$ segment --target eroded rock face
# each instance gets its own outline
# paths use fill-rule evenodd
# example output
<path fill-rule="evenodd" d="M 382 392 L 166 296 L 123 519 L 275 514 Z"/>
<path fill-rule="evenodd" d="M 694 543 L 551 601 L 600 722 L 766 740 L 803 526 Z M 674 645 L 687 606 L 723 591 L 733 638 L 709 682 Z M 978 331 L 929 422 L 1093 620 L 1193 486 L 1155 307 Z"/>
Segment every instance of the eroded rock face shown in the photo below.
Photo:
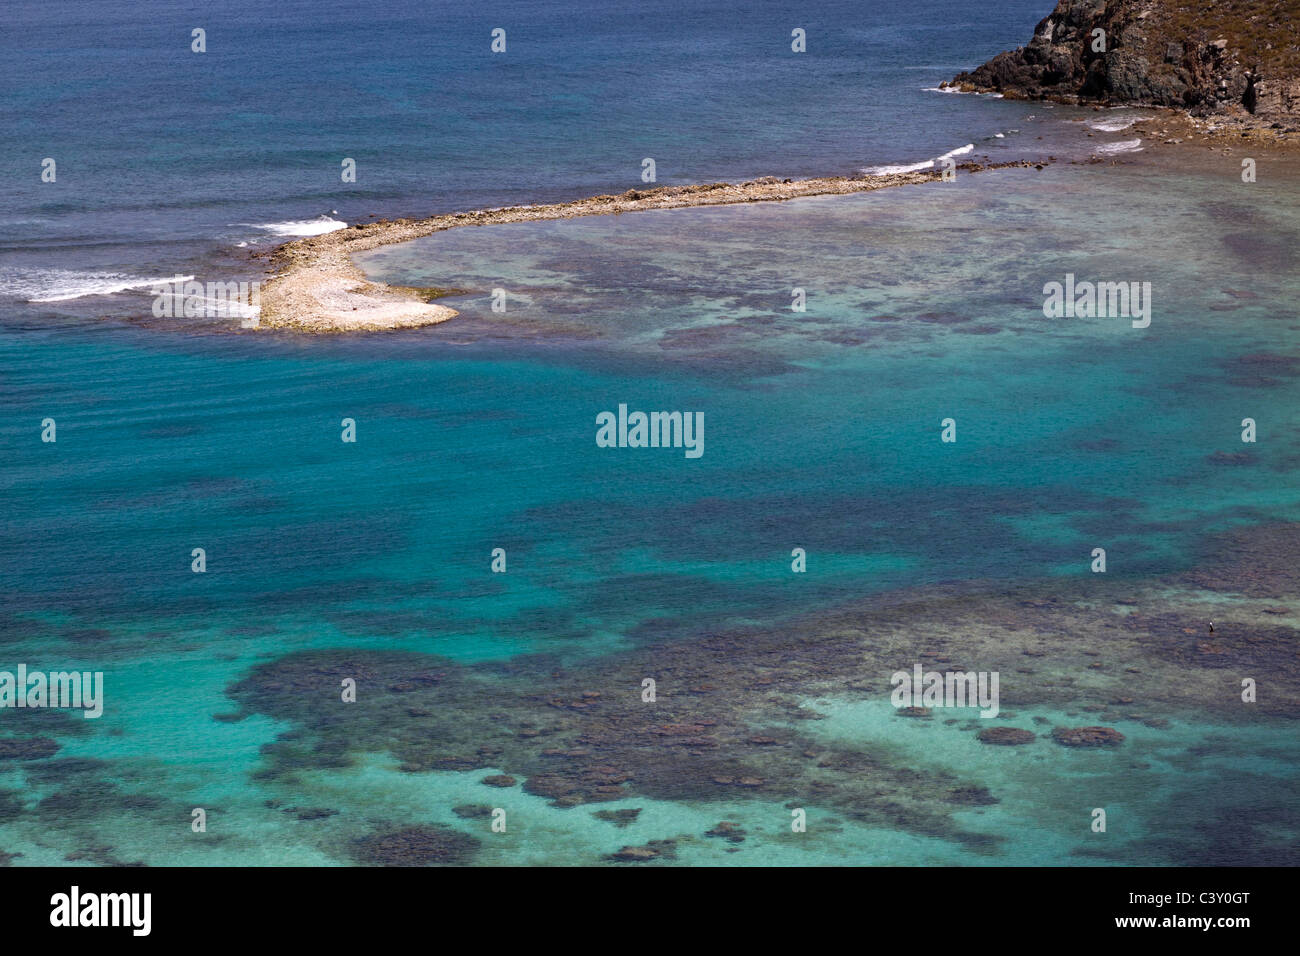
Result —
<path fill-rule="evenodd" d="M 1298 0 L 1238 0 L 1206 6 L 1181 4 L 1173 0 L 1062 0 L 1051 14 L 1039 23 L 1028 45 L 999 55 L 969 73 L 959 74 L 951 84 L 965 90 L 998 92 L 1009 97 L 1140 104 L 1189 108 L 1204 115 L 1240 106 L 1260 115 L 1300 118 L 1300 45 L 1293 25 L 1300 16 Z"/>
<path fill-rule="evenodd" d="M 1280 78 L 1275 80 L 1263 78 L 1254 84 L 1254 96 L 1255 100 L 1252 111 L 1259 115 L 1300 116 L 1300 79 L 1290 79 Z"/>

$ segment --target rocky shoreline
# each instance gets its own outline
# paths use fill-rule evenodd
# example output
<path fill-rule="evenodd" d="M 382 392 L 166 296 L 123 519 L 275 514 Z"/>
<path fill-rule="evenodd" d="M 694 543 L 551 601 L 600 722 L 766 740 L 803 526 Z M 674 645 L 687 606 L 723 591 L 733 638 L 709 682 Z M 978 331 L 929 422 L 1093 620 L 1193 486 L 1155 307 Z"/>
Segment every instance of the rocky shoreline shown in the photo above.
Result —
<path fill-rule="evenodd" d="M 269 254 L 275 272 L 261 290 L 261 315 L 258 328 L 317 333 L 361 332 L 415 327 L 440 323 L 457 315 L 456 310 L 431 302 L 450 290 L 388 286 L 368 280 L 351 258 L 354 253 L 415 239 L 456 227 L 564 219 L 652 210 L 787 200 L 812 196 L 843 195 L 899 186 L 941 181 L 940 169 L 857 178 L 831 177 L 796 180 L 767 177 L 737 184 L 719 183 L 629 190 L 621 195 L 602 195 L 565 203 L 508 207 L 412 219 L 380 220 L 285 243 Z M 988 164 L 962 163 L 955 168 L 966 173 L 1014 167 L 1043 168 L 1042 162 L 1021 161 Z"/>

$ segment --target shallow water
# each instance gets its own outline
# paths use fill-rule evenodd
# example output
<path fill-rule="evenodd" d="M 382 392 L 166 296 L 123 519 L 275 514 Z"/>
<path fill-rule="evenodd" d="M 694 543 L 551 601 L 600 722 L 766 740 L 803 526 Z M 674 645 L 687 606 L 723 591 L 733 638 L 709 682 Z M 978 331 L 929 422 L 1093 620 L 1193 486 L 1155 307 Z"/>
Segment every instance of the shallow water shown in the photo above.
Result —
<path fill-rule="evenodd" d="M 188 336 L 116 323 L 0 328 L 6 521 L 0 545 L 0 640 L 8 666 L 104 670 L 108 687 L 104 719 L 6 710 L 4 733 L 57 741 L 54 758 L 0 761 L 0 847 L 18 862 L 322 863 L 388 859 L 365 838 L 426 823 L 476 837 L 475 863 L 598 862 L 625 846 L 670 839 L 659 860 L 720 863 L 1233 862 L 1231 844 L 1292 863 L 1297 829 L 1294 675 L 1262 627 L 1293 628 L 1292 591 L 1268 599 L 1187 586 L 1225 531 L 1299 520 L 1292 421 L 1297 394 L 1296 180 L 1272 177 L 1245 188 L 1228 158 L 1177 172 L 1158 162 L 1006 170 L 873 194 L 452 231 L 362 257 L 377 278 L 468 289 L 446 326 L 379 337 Z M 888 705 L 887 674 L 950 639 L 954 665 L 1003 670 L 1014 726 L 1115 724 L 1127 737 L 1120 748 L 1073 751 L 1042 736 L 1026 748 L 979 745 L 966 721 L 900 719 Z M 1065 275 L 1152 281 L 1153 320 L 1043 318 L 1043 286 Z M 619 406 L 704 412 L 705 450 L 597 448 L 596 414 Z M 706 718 L 672 782 L 662 779 L 656 727 Z M 868 628 L 861 651 L 831 651 L 843 612 L 866 622 L 900 602 L 923 606 Z M 1201 631 L 1210 601 L 1229 657 L 1211 665 L 1177 646 Z M 922 589 L 942 583 L 947 592 L 978 594 L 1006 631 L 977 639 L 976 603 L 934 603 Z M 658 673 L 668 701 L 647 732 L 634 708 L 644 674 Z M 400 652 L 422 654 L 440 675 L 408 705 Z M 1260 711 L 1229 708 L 1241 674 L 1277 681 Z M 359 724 L 338 713 L 338 674 L 362 673 Z M 1051 593 L 1072 609 L 1046 624 L 1011 596 Z M 1014 655 L 1048 641 L 1047 670 L 1013 680 Z M 1107 549 L 1106 614 L 1076 609 L 1097 600 L 1091 549 Z M 573 707 L 561 686 L 597 688 L 599 718 Z M 504 835 L 456 805 L 506 809 Z M 1115 601 L 1173 623 L 1126 626 Z M 573 780 L 623 776 L 617 800 Z M 1108 668 L 1094 686 L 1082 654 L 1093 647 Z M 686 702 L 673 678 L 720 688 Z M 1106 706 L 1117 692 L 1137 700 L 1138 720 Z M 1087 828 L 1095 806 L 1109 808 L 1109 834 Z M 593 812 L 641 808 L 625 828 Z M 807 809 L 808 833 L 790 833 L 790 806 Z M 208 833 L 190 833 L 190 810 L 208 808 Z M 777 733 L 774 746 L 744 746 L 745 733 Z M 42 418 L 58 420 L 58 442 L 39 441 Z M 1257 420 L 1259 442 L 1241 443 L 1242 418 Z M 794 547 L 807 549 L 807 574 L 790 573 Z M 207 573 L 190 572 L 193 547 L 206 548 Z M 491 312 L 491 289 L 507 289 L 507 312 Z M 500 790 L 478 782 L 498 772 L 518 779 Z M 807 312 L 790 310 L 793 287 L 807 289 Z M 957 443 L 939 441 L 945 417 L 956 419 Z M 339 441 L 346 417 L 357 420 L 356 444 Z M 489 570 L 496 547 L 507 551 L 507 574 Z M 762 785 L 715 784 L 753 772 Z"/>

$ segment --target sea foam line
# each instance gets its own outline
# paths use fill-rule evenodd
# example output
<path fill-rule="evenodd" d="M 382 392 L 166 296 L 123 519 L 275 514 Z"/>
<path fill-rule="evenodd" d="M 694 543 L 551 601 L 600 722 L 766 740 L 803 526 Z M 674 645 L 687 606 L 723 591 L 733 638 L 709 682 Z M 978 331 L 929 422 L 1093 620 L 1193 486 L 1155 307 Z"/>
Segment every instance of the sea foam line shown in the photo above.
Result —
<path fill-rule="evenodd" d="M 861 171 L 868 176 L 882 176 L 921 171 L 933 168 L 946 160 L 970 153 L 975 149 L 974 144 L 968 144 L 934 158 L 918 163 L 907 165 L 885 165 L 865 168 Z"/>
<path fill-rule="evenodd" d="M 119 273 L 80 273 L 66 270 L 24 272 L 0 279 L 0 294 L 17 298 L 30 303 L 48 303 L 74 300 L 82 297 L 111 295 L 135 289 L 152 287 L 160 283 L 172 281 L 174 277 L 149 278 Z M 186 276 L 185 281 L 193 280 L 194 276 Z"/>
<path fill-rule="evenodd" d="M 318 235 L 348 227 L 346 223 L 332 218 L 326 214 L 315 219 L 309 220 L 291 220 L 280 222 L 240 224 L 236 225 L 247 225 L 270 232 L 275 235 L 289 237 L 306 237 Z"/>
<path fill-rule="evenodd" d="M 1132 116 L 1134 117 L 1112 119 L 1095 121 L 1087 124 L 1089 128 L 1095 130 L 1103 132 L 1119 132 L 1135 124 L 1148 118 L 1144 116 Z"/>
<path fill-rule="evenodd" d="M 1135 138 L 1135 139 L 1100 145 L 1096 149 L 1096 153 L 1104 155 L 1111 155 L 1141 151 L 1143 147 L 1141 138 Z"/>
<path fill-rule="evenodd" d="M 986 96 L 992 98 L 1003 98 L 1003 94 L 986 92 L 974 90 L 962 90 L 953 85 L 946 87 L 924 87 L 921 91 L 930 92 L 934 92 L 946 94 L 958 94 L 965 95 Z"/>

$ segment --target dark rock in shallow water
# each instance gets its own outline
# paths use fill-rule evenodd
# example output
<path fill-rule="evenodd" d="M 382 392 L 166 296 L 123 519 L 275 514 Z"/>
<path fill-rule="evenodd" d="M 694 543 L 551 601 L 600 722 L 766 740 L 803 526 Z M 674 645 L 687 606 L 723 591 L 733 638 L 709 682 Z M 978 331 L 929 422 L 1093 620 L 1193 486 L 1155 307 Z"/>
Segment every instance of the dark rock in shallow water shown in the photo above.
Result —
<path fill-rule="evenodd" d="M 303 821 L 308 821 L 324 819 L 337 815 L 340 811 L 327 808 L 291 808 L 288 812 L 292 812 L 296 819 Z"/>
<path fill-rule="evenodd" d="M 483 784 L 500 788 L 508 788 L 513 787 L 517 784 L 517 780 L 513 776 L 501 774 L 486 777 L 481 781 Z"/>
<path fill-rule="evenodd" d="M 1206 457 L 1206 461 L 1211 464 L 1218 465 L 1244 465 L 1252 463 L 1255 459 L 1254 456 L 1247 452 L 1228 453 L 1220 450 Z"/>
<path fill-rule="evenodd" d="M 0 790 L 0 824 L 16 818 L 23 813 L 24 807 L 23 803 L 16 791 Z"/>
<path fill-rule="evenodd" d="M 1036 735 L 1030 731 L 1018 728 L 1006 727 L 995 727 L 982 730 L 976 737 L 980 742 L 993 745 L 1020 745 L 1029 743 L 1036 739 Z"/>
<path fill-rule="evenodd" d="M 465 819 L 477 819 L 490 817 L 492 813 L 492 807 L 485 805 L 460 805 L 453 808 L 452 812 L 458 817 Z"/>
<path fill-rule="evenodd" d="M 667 860 L 672 860 L 676 858 L 676 840 L 653 840 L 642 846 L 624 846 L 618 851 L 607 856 L 607 860 L 618 862 L 645 862 L 662 859 Z"/>
<path fill-rule="evenodd" d="M 706 831 L 705 836 L 715 838 L 721 838 L 733 843 L 740 843 L 745 841 L 746 831 L 738 824 L 728 821 L 722 821 L 710 830 Z"/>
<path fill-rule="evenodd" d="M 968 806 L 986 806 L 996 804 L 1000 802 L 986 787 L 974 786 L 953 788 L 949 793 L 949 798 L 952 803 Z"/>
<path fill-rule="evenodd" d="M 30 738 L 0 739 L 0 760 L 10 759 L 21 760 L 34 760 L 50 757 L 60 749 L 60 745 L 51 738 Z"/>
<path fill-rule="evenodd" d="M 60 784 L 72 779 L 83 778 L 102 777 L 114 765 L 106 760 L 98 760 L 94 757 L 60 757 L 55 760 L 46 760 L 39 763 L 31 763 L 21 769 L 27 778 L 27 783 L 45 783 Z"/>
<path fill-rule="evenodd" d="M 909 706 L 898 708 L 896 714 L 900 716 L 914 718 L 927 718 L 932 716 L 932 712 L 930 708 L 915 706 Z"/>
<path fill-rule="evenodd" d="M 1218 592 L 1237 592 L 1249 597 L 1274 599 L 1290 597 L 1300 590 L 1300 523 L 1279 522 L 1240 528 L 1215 536 L 1206 541 L 1196 568 L 1184 575 L 1184 581 L 1195 586 Z"/>
<path fill-rule="evenodd" d="M 608 859 L 624 862 L 639 862 L 651 860 L 658 858 L 659 854 L 657 850 L 644 846 L 625 846 L 615 853 L 610 855 Z"/>
<path fill-rule="evenodd" d="M 1285 354 L 1266 352 L 1257 352 L 1238 356 L 1218 363 L 1229 376 L 1228 381 L 1231 385 L 1250 388 L 1273 387 L 1285 384 L 1300 376 L 1300 358 Z"/>
<path fill-rule="evenodd" d="M 93 845 L 69 852 L 64 855 L 64 859 L 69 862 L 88 862 L 98 866 L 107 867 L 134 867 L 146 865 L 141 861 L 124 861 L 117 857 L 112 847 L 101 845 Z"/>
<path fill-rule="evenodd" d="M 620 828 L 626 827 L 634 821 L 641 812 L 641 808 L 633 808 L 631 809 L 609 810 L 600 810 L 593 813 L 594 817 L 611 823 Z"/>
<path fill-rule="evenodd" d="M 469 864 L 481 844 L 478 839 L 447 827 L 428 825 L 420 825 L 368 836 L 353 842 L 352 854 L 357 863 L 369 866 L 453 866 Z"/>
<path fill-rule="evenodd" d="M 1055 741 L 1063 746 L 1079 748 L 1090 748 L 1106 746 L 1117 746 L 1125 739 L 1123 734 L 1113 728 L 1098 726 L 1090 726 L 1075 728 L 1057 728 L 1053 730 L 1052 736 Z"/>

